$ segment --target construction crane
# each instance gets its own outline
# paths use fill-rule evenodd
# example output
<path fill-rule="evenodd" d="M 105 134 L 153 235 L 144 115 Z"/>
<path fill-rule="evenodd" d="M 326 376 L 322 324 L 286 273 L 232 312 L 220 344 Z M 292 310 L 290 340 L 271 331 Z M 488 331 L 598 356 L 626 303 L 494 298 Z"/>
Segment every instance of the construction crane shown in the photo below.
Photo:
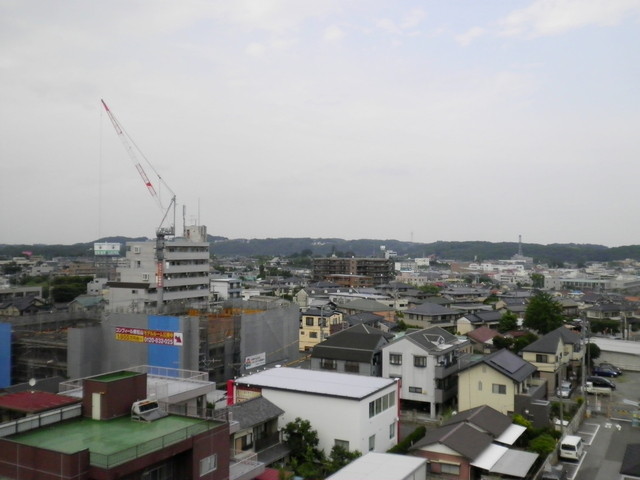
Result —
<path fill-rule="evenodd" d="M 158 295 L 157 307 L 160 314 L 163 307 L 164 273 L 164 252 L 166 237 L 175 235 L 175 218 L 176 196 L 153 167 L 132 139 L 126 132 L 102 98 L 101 102 L 116 132 L 129 156 L 133 162 L 145 185 L 155 201 L 164 213 L 160 224 L 156 231 L 156 284 Z M 139 160 L 138 156 L 142 157 L 153 171 L 160 182 L 171 194 L 171 200 L 169 206 L 165 209 L 161 199 L 153 184 L 150 180 Z M 173 212 L 173 221 L 169 226 L 164 226 L 171 211 Z"/>

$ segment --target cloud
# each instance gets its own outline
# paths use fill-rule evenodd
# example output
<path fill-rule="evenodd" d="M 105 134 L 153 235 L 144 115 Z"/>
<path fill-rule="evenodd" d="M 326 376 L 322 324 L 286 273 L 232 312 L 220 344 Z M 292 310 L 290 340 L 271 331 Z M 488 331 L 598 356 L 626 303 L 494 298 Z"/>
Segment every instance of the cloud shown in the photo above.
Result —
<path fill-rule="evenodd" d="M 480 27 L 474 27 L 469 30 L 463 34 L 456 36 L 456 39 L 460 45 L 464 46 L 468 46 L 472 41 L 481 36 L 487 34 L 487 29 Z"/>
<path fill-rule="evenodd" d="M 422 9 L 413 9 L 403 17 L 401 21 L 397 22 L 388 18 L 382 18 L 375 21 L 375 26 L 388 33 L 395 35 L 415 35 L 415 28 L 419 26 L 427 15 Z"/>
<path fill-rule="evenodd" d="M 345 34 L 343 30 L 339 27 L 335 25 L 331 25 L 325 29 L 323 38 L 327 41 L 338 41 L 344 38 Z"/>
<path fill-rule="evenodd" d="M 499 34 L 506 36 L 527 36 L 532 37 L 558 35 L 568 31 L 592 25 L 601 26 L 610 26 L 618 24 L 629 16 L 640 14 L 640 0 L 537 0 L 528 7 L 514 11 L 499 22 Z"/>

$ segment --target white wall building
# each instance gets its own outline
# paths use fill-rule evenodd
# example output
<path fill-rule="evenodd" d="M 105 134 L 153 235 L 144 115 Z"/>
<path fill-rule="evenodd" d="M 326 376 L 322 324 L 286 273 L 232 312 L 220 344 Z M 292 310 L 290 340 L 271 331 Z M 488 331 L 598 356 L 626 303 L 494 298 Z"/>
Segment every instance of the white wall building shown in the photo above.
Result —
<path fill-rule="evenodd" d="M 324 450 L 327 455 L 336 443 L 352 451 L 357 450 L 364 453 L 371 451 L 385 452 L 397 443 L 399 408 L 397 382 L 391 379 L 283 367 L 270 369 L 247 376 L 235 380 L 234 397 L 237 402 L 261 395 L 282 409 L 285 413 L 280 419 L 282 427 L 298 418 L 309 421 L 313 429 L 317 431 L 319 439 L 319 448 Z"/>
<path fill-rule="evenodd" d="M 427 479 L 427 460 L 423 458 L 406 455 L 391 454 L 370 452 L 363 456 L 358 458 L 347 465 L 337 472 L 327 478 L 327 480 L 422 480 Z"/>
<path fill-rule="evenodd" d="M 386 378 L 397 378 L 402 379 L 400 396 L 402 400 L 421 402 L 429 404 L 430 414 L 433 419 L 442 411 L 444 405 L 453 399 L 457 393 L 457 374 L 459 367 L 458 359 L 465 354 L 470 353 L 472 348 L 469 340 L 465 337 L 458 337 L 439 327 L 432 327 L 427 329 L 416 331 L 399 338 L 382 348 L 382 375 Z"/>
<path fill-rule="evenodd" d="M 144 312 L 157 307 L 159 296 L 159 279 L 162 286 L 162 301 L 164 305 L 177 303 L 185 307 L 208 304 L 209 294 L 209 244 L 206 240 L 206 226 L 186 226 L 184 236 L 165 240 L 164 253 L 161 272 L 158 272 L 158 265 L 156 257 L 156 241 L 126 242 L 126 264 L 117 268 L 116 272 L 117 280 L 106 284 L 109 288 L 107 310 L 114 312 Z"/>

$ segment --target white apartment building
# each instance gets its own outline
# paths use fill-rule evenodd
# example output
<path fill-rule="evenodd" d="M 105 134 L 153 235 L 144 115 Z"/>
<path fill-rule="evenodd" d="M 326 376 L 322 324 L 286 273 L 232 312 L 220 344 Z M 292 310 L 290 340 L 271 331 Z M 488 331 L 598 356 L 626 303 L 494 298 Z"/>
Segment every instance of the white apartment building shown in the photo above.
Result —
<path fill-rule="evenodd" d="M 147 312 L 151 310 L 157 311 L 159 299 L 162 298 L 163 308 L 175 303 L 185 307 L 208 305 L 210 284 L 209 275 L 209 245 L 205 226 L 187 226 L 182 237 L 166 239 L 164 243 L 163 262 L 158 263 L 156 252 L 156 240 L 126 243 L 126 262 L 116 270 L 116 281 L 108 282 L 108 304 L 105 310 L 113 312 Z"/>
<path fill-rule="evenodd" d="M 328 454 L 335 445 L 340 445 L 352 451 L 357 450 L 363 453 L 370 452 L 385 452 L 396 444 L 398 440 L 399 403 L 397 381 L 390 379 L 331 372 L 281 367 L 263 371 L 236 379 L 234 386 L 234 401 L 242 401 L 261 395 L 285 412 L 280 418 L 280 429 L 299 417 L 310 422 L 312 428 L 318 432 L 319 448 Z"/>
<path fill-rule="evenodd" d="M 211 292 L 214 300 L 225 300 L 238 298 L 242 298 L 242 283 L 241 279 L 230 275 L 228 276 L 215 276 L 211 278 Z"/>

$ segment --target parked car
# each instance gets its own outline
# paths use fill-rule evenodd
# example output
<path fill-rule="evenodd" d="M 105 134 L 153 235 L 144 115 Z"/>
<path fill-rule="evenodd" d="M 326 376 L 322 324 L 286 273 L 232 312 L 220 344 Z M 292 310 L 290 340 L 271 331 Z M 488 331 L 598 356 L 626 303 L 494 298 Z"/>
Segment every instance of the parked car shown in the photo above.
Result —
<path fill-rule="evenodd" d="M 599 365 L 592 367 L 592 374 L 596 376 L 603 377 L 616 377 L 619 375 L 617 371 L 610 367 Z"/>
<path fill-rule="evenodd" d="M 601 362 L 598 366 L 601 368 L 605 368 L 610 369 L 616 372 L 617 376 L 622 375 L 623 372 L 622 369 L 610 363 L 606 362 Z"/>
<path fill-rule="evenodd" d="M 556 395 L 561 398 L 570 398 L 571 394 L 573 390 L 573 387 L 570 381 L 562 381 L 560 385 L 557 389 L 556 391 Z"/>
<path fill-rule="evenodd" d="M 601 377 L 597 376 L 590 376 L 585 379 L 585 392 L 591 394 L 597 393 L 604 394 L 611 394 L 614 389 L 615 391 L 616 387 L 614 382 L 608 378 Z"/>

